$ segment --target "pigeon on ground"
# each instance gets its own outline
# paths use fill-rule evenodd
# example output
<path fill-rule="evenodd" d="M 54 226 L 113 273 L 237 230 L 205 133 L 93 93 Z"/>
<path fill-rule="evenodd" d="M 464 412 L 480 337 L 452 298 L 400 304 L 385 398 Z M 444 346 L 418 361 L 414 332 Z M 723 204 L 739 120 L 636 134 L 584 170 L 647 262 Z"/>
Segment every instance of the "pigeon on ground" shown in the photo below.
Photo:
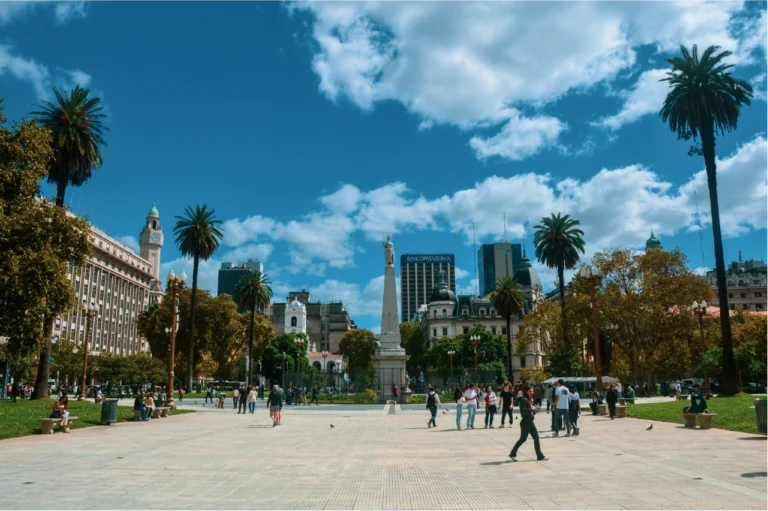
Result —
<path fill-rule="evenodd" d="M 447 414 L 447 410 L 446 412 L 445 410 L 441 413 L 446 414 Z"/>
<path fill-rule="evenodd" d="M 649 431 L 653 429 L 653 424 L 652 424 L 647 428 L 645 429 L 648 431 Z"/>
<path fill-rule="evenodd" d="M 330 427 L 333 428 L 336 426 L 332 424 L 331 425 L 330 423 Z"/>

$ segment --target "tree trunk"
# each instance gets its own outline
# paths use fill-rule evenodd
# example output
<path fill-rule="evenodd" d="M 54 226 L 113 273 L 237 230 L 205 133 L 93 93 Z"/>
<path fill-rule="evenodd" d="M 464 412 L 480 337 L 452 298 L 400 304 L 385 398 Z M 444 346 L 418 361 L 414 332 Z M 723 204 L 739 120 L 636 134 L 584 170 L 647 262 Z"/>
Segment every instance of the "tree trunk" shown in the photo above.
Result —
<path fill-rule="evenodd" d="M 53 324 L 53 318 L 49 319 L 45 316 L 43 324 L 43 337 L 45 340 L 45 346 L 40 355 L 38 363 L 38 368 L 34 390 L 32 399 L 42 399 L 47 397 L 47 392 L 50 367 L 51 345 L 51 335 Z"/>
<path fill-rule="evenodd" d="M 252 358 L 253 350 L 254 323 L 255 308 L 253 306 L 251 310 L 250 325 L 249 341 L 248 350 L 249 362 L 248 366 L 247 383 L 248 387 L 250 387 L 252 380 L 252 370 L 254 362 Z"/>
<path fill-rule="evenodd" d="M 193 390 L 192 384 L 193 380 L 194 363 L 195 327 L 196 295 L 198 284 L 199 253 L 194 254 L 193 273 L 193 277 L 191 301 L 190 320 L 190 335 L 188 353 L 187 389 Z"/>
<path fill-rule="evenodd" d="M 509 381 L 514 382 L 513 374 L 512 353 L 511 330 L 511 316 L 508 314 L 506 318 L 507 341 L 508 363 L 508 377 Z"/>
<path fill-rule="evenodd" d="M 565 307 L 565 296 L 564 273 L 564 265 L 561 261 L 557 267 L 560 296 L 561 318 L 561 324 L 563 332 L 563 353 L 565 356 L 565 366 L 566 376 L 571 375 L 570 346 L 569 347 L 568 336 Z"/>
<path fill-rule="evenodd" d="M 737 374 L 734 357 L 729 308 L 725 266 L 721 232 L 717 191 L 717 183 L 715 153 L 715 139 L 712 123 L 701 128 L 701 137 L 709 190 L 716 269 L 716 275 L 720 313 L 721 337 L 723 362 L 722 375 L 722 386 L 723 394 L 735 394 L 737 390 Z"/>
<path fill-rule="evenodd" d="M 58 206 L 64 206 L 65 194 L 67 186 L 67 180 L 64 178 L 57 180 L 56 187 L 57 187 L 56 204 Z"/>

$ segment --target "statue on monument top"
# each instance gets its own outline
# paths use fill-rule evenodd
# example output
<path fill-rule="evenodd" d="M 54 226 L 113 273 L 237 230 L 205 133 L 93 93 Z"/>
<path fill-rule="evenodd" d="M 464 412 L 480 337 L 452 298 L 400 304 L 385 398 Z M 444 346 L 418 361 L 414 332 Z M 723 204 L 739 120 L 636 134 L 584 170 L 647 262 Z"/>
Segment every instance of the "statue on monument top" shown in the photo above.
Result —
<path fill-rule="evenodd" d="M 393 245 L 391 241 L 391 235 L 387 235 L 387 241 L 383 245 L 385 249 L 385 262 L 387 266 L 394 266 L 394 262 L 395 258 L 394 253 L 394 249 Z"/>

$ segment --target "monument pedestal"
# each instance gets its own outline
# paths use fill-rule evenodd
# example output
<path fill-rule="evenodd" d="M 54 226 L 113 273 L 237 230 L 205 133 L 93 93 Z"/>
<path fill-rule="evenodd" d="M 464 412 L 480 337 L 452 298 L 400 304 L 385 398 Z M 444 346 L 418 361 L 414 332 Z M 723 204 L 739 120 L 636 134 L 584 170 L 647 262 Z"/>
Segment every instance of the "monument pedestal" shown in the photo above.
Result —
<path fill-rule="evenodd" d="M 380 349 L 376 351 L 375 359 L 377 370 L 377 392 L 382 402 L 395 399 L 391 387 L 397 384 L 400 395 L 399 401 L 404 403 L 406 386 L 406 362 L 409 357 L 402 348 L 398 350 L 390 350 Z"/>

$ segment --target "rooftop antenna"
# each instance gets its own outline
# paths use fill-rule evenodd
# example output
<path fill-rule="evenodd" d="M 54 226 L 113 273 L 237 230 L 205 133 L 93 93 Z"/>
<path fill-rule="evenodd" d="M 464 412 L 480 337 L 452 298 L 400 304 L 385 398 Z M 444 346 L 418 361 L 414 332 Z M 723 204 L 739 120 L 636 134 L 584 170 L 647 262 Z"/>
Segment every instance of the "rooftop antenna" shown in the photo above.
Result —
<path fill-rule="evenodd" d="M 504 225 L 504 243 L 507 243 L 507 238 L 506 219 L 506 215 L 504 211 L 503 215 Z"/>
<path fill-rule="evenodd" d="M 694 195 L 696 210 L 696 214 L 697 222 L 699 226 L 699 231 L 700 243 L 702 259 L 702 267 L 706 267 L 705 260 L 705 256 L 702 230 L 703 232 L 703 226 L 702 228 L 700 217 L 698 205 L 698 200 L 696 191 L 696 187 L 692 190 L 694 191 Z"/>
<path fill-rule="evenodd" d="M 474 269 L 474 278 L 476 285 L 476 296 L 479 296 L 479 284 L 477 276 L 477 258 L 475 238 L 475 225 L 474 221 L 471 222 L 472 228 L 473 251 Z"/>

